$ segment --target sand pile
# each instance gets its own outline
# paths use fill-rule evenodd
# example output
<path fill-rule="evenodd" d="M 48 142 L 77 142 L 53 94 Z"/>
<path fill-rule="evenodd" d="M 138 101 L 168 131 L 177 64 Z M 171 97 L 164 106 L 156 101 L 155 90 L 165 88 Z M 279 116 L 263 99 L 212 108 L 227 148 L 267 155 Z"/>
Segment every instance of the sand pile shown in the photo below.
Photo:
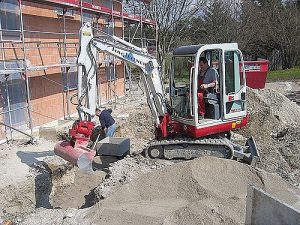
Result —
<path fill-rule="evenodd" d="M 121 128 L 116 132 L 116 136 L 125 137 L 130 138 L 131 148 L 131 153 L 140 153 L 149 141 L 154 139 L 154 121 L 149 108 L 146 102 L 146 96 L 139 92 L 133 97 L 123 99 L 119 99 L 117 103 L 106 107 L 113 109 L 113 117 L 115 118 L 117 125 Z M 96 122 L 99 123 L 99 122 L 96 118 Z"/>
<path fill-rule="evenodd" d="M 150 140 L 152 140 L 155 138 L 154 133 L 154 124 L 152 116 L 148 106 L 144 103 L 141 103 L 136 106 L 130 109 L 126 110 L 126 111 L 129 115 L 129 117 L 118 122 L 120 126 L 121 130 L 121 135 L 124 137 L 130 137 L 131 145 L 131 152 L 141 152 L 142 150 Z"/>
<path fill-rule="evenodd" d="M 247 136 L 254 136 L 261 154 L 261 162 L 258 166 L 270 172 L 276 172 L 285 179 L 294 184 L 299 186 L 300 180 L 300 116 L 300 107 L 295 103 L 291 101 L 283 95 L 273 90 L 268 89 L 262 90 L 256 90 L 248 89 L 248 110 L 250 113 L 250 123 L 238 133 Z"/>
<path fill-rule="evenodd" d="M 35 224 L 86 224 L 129 224 L 133 225 L 150 224 L 243 224 L 245 219 L 245 209 L 247 185 L 251 184 L 263 189 L 269 193 L 290 204 L 297 208 L 300 208 L 299 201 L 300 192 L 282 180 L 279 176 L 265 172 L 261 170 L 254 169 L 247 165 L 228 160 L 206 157 L 175 164 L 171 166 L 165 167 L 139 177 L 120 187 L 109 197 L 101 201 L 89 209 L 81 210 L 54 210 L 50 213 L 44 210 L 41 210 L 30 218 L 26 219 L 22 224 L 34 225 Z"/>
<path fill-rule="evenodd" d="M 172 161 L 164 160 L 156 160 L 148 159 L 140 155 L 133 156 L 127 156 L 124 160 L 120 160 L 111 165 L 108 169 L 109 170 L 108 177 L 94 190 L 97 201 L 104 198 L 108 197 L 114 190 L 114 189 L 119 187 L 119 186 L 129 182 L 134 179 L 142 175 L 165 167 L 174 164 Z"/>

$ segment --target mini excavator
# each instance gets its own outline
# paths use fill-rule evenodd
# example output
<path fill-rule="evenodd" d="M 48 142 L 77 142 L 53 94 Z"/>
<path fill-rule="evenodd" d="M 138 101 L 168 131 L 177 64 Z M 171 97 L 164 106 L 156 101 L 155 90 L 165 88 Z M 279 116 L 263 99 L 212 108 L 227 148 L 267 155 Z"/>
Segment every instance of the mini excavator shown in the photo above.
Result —
<path fill-rule="evenodd" d="M 230 131 L 244 127 L 247 123 L 249 118 L 246 105 L 246 83 L 243 56 L 236 43 L 228 43 L 184 46 L 176 48 L 173 53 L 169 78 L 169 87 L 165 93 L 163 86 L 159 65 L 156 59 L 145 50 L 115 36 L 105 34 L 94 37 L 91 24 L 85 23 L 80 30 L 80 48 L 78 58 L 78 87 L 77 92 L 79 120 L 75 122 L 69 132 L 71 140 L 57 143 L 54 148 L 55 153 L 76 165 L 81 160 L 91 161 L 97 152 L 97 138 L 91 139 L 95 125 L 91 120 L 95 114 L 96 104 L 96 72 L 97 66 L 96 55 L 98 51 L 111 55 L 139 69 L 142 74 L 141 79 L 144 86 L 148 105 L 154 120 L 156 140 L 151 142 L 144 151 L 146 157 L 166 159 L 190 159 L 203 156 L 212 156 L 229 159 L 233 159 L 250 164 L 260 156 L 254 140 L 251 136 L 243 146 L 230 141 Z M 206 112 L 204 117 L 198 116 L 198 99 L 197 92 L 198 88 L 199 64 L 200 57 L 205 57 L 210 67 L 215 69 L 219 75 L 218 86 L 218 91 L 213 93 L 207 92 L 204 97 Z"/>

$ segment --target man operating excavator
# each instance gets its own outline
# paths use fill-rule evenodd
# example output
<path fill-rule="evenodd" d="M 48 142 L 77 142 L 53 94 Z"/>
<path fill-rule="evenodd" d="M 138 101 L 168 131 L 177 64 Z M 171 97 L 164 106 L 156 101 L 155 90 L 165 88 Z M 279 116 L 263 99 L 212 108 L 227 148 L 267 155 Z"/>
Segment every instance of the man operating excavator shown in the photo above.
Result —
<path fill-rule="evenodd" d="M 210 67 L 206 58 L 204 57 L 200 57 L 199 62 L 198 86 L 199 87 L 197 95 L 198 97 L 198 115 L 202 117 L 204 117 L 206 111 L 205 108 L 204 96 L 205 92 L 213 93 L 217 92 L 217 86 L 219 78 L 219 76 L 216 70 Z"/>

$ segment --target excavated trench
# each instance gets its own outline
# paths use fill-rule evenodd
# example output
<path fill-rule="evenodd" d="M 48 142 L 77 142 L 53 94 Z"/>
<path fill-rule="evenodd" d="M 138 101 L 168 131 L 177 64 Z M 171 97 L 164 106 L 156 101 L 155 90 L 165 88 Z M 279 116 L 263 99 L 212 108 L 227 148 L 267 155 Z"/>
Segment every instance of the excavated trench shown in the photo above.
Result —
<path fill-rule="evenodd" d="M 94 172 L 84 172 L 73 166 L 68 163 L 67 164 L 53 165 L 53 162 L 47 163 L 41 163 L 35 166 L 35 167 L 38 172 L 35 178 L 36 208 L 61 209 L 75 208 L 80 209 L 91 207 L 101 199 L 108 197 L 112 193 L 114 188 L 119 186 L 143 174 L 174 164 L 175 163 L 167 160 L 156 160 L 148 159 L 138 153 L 137 155 L 128 156 L 121 160 L 118 160 L 114 157 L 96 157 L 94 160 Z"/>
<path fill-rule="evenodd" d="M 89 207 L 93 205 L 98 201 L 95 195 L 95 188 L 99 186 L 104 179 L 107 178 L 107 172 L 105 172 L 105 165 L 107 168 L 107 164 L 102 164 L 102 168 L 92 172 L 86 172 L 82 171 L 68 163 L 61 165 L 54 165 L 50 163 L 41 162 L 41 163 L 35 166 L 37 173 L 35 177 L 35 196 L 36 208 L 60 209 L 75 208 L 80 209 Z M 95 167 L 100 164 L 95 163 Z"/>

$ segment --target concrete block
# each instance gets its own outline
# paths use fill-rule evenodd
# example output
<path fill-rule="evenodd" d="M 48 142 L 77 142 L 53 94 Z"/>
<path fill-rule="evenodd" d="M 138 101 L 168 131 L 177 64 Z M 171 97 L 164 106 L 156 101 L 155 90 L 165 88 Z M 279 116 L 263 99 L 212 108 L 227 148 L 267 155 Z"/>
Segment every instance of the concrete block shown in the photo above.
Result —
<path fill-rule="evenodd" d="M 120 157 L 125 156 L 130 153 L 130 140 L 129 138 L 111 137 L 107 137 L 97 143 L 96 148 L 97 154 L 99 155 L 106 156 L 116 156 Z"/>
<path fill-rule="evenodd" d="M 262 190 L 252 186 L 248 186 L 247 194 L 246 213 L 246 217 L 245 224 L 250 225 L 262 225 L 266 224 L 279 225 L 285 224 L 286 225 L 295 225 L 300 224 L 300 211 L 265 192 Z"/>

